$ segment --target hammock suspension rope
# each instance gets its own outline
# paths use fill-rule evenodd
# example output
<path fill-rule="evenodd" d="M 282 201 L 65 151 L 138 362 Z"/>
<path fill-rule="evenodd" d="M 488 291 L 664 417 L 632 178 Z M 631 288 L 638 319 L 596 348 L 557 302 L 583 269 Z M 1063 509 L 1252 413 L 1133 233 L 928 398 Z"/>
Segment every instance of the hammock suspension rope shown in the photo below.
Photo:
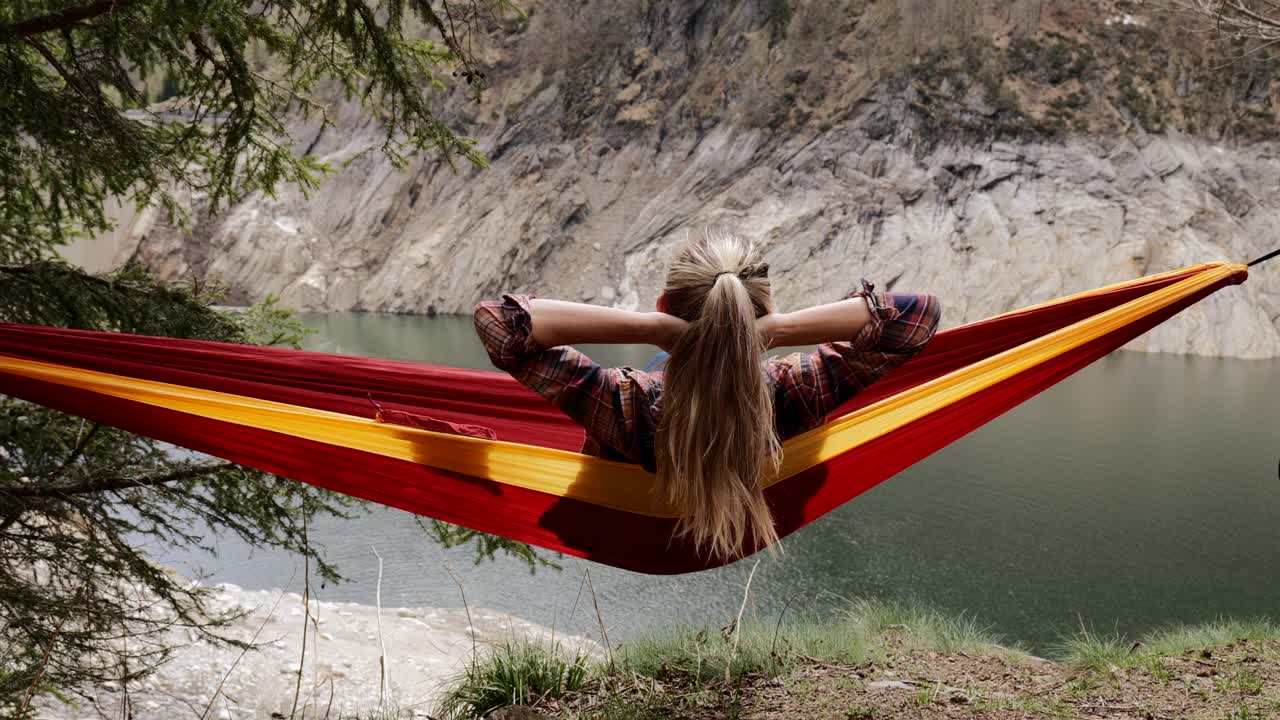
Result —
<path fill-rule="evenodd" d="M 1280 248 L 1277 249 L 1252 261 L 1247 263 L 1246 267 L 1252 267 L 1275 257 L 1280 256 Z"/>

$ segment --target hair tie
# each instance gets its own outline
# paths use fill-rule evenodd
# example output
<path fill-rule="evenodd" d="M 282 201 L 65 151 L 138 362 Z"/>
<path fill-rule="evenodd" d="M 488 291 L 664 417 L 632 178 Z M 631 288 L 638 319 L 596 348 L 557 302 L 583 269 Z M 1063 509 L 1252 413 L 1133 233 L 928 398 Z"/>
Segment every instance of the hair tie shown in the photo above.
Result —
<path fill-rule="evenodd" d="M 713 277 L 713 284 L 722 275 L 737 275 L 742 282 L 754 278 L 767 278 L 768 275 L 769 265 L 763 262 L 756 265 L 745 267 L 739 271 L 721 271 L 716 273 Z"/>

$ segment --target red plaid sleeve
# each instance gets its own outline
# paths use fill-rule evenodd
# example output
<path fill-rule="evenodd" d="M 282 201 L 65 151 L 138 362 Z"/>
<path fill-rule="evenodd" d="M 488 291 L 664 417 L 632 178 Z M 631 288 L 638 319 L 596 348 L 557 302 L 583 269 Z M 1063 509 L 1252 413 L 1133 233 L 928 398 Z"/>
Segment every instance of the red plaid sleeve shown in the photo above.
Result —
<path fill-rule="evenodd" d="M 493 364 L 555 405 L 584 428 L 589 436 L 605 447 L 635 461 L 643 459 L 634 422 L 645 402 L 648 386 L 644 373 L 627 368 L 603 368 L 583 353 L 569 346 L 543 348 L 532 337 L 532 321 L 528 307 L 529 296 L 505 294 L 501 300 L 482 302 L 475 307 L 474 317 L 476 331 Z"/>
<path fill-rule="evenodd" d="M 767 371 L 775 386 L 775 408 L 780 436 L 786 438 L 822 424 L 829 412 L 920 352 L 933 337 L 941 316 L 941 305 L 936 297 L 928 294 L 876 292 L 869 283 L 864 283 L 864 289 L 850 295 L 866 297 L 871 310 L 871 321 L 849 342 L 838 342 L 821 345 L 812 353 L 795 353 L 768 361 Z"/>

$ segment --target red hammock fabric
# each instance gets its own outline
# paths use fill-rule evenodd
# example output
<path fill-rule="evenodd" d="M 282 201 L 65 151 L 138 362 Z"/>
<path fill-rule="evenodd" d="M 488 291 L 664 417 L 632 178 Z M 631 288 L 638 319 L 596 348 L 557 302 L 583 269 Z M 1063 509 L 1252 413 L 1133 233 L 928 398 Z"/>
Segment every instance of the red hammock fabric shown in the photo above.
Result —
<path fill-rule="evenodd" d="M 724 564 L 699 555 L 671 535 L 675 520 L 637 514 L 274 432 L 270 432 L 0 372 L 0 392 L 345 494 L 630 570 L 652 573 L 684 573 Z M 491 429 L 501 440 L 571 450 L 581 447 L 582 430 L 548 403 L 503 374 L 310 352 L 0 323 L 0 354 L 371 418 L 377 413 L 371 398 L 387 412 L 429 417 L 433 421 Z M 1243 271 L 1152 314 L 855 449 L 774 485 L 767 492 L 781 536 L 796 530 L 1096 360 L 1221 287 L 1245 280 Z M 839 416 L 1182 280 L 1187 275 L 1173 275 L 1003 316 L 938 333 L 925 351 L 841 408 Z"/>

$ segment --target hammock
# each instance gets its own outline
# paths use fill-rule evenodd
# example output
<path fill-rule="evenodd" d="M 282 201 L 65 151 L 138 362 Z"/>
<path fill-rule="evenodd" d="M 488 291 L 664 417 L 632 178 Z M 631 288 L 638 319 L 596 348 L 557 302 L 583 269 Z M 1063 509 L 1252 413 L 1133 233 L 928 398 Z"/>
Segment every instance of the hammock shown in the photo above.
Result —
<path fill-rule="evenodd" d="M 578 454 L 583 431 L 554 407 L 504 374 L 282 349 L 0 323 L 0 392 L 96 421 L 345 494 L 629 570 L 651 573 L 681 573 L 722 565 L 672 537 L 676 512 L 650 491 L 655 478 L 638 466 Z M 1220 288 L 1246 280 L 1244 264 L 1209 263 L 1113 285 L 940 332 L 923 352 L 841 407 L 824 425 L 787 441 L 781 475 L 766 490 L 780 536 L 791 533 L 1077 371 Z"/>

